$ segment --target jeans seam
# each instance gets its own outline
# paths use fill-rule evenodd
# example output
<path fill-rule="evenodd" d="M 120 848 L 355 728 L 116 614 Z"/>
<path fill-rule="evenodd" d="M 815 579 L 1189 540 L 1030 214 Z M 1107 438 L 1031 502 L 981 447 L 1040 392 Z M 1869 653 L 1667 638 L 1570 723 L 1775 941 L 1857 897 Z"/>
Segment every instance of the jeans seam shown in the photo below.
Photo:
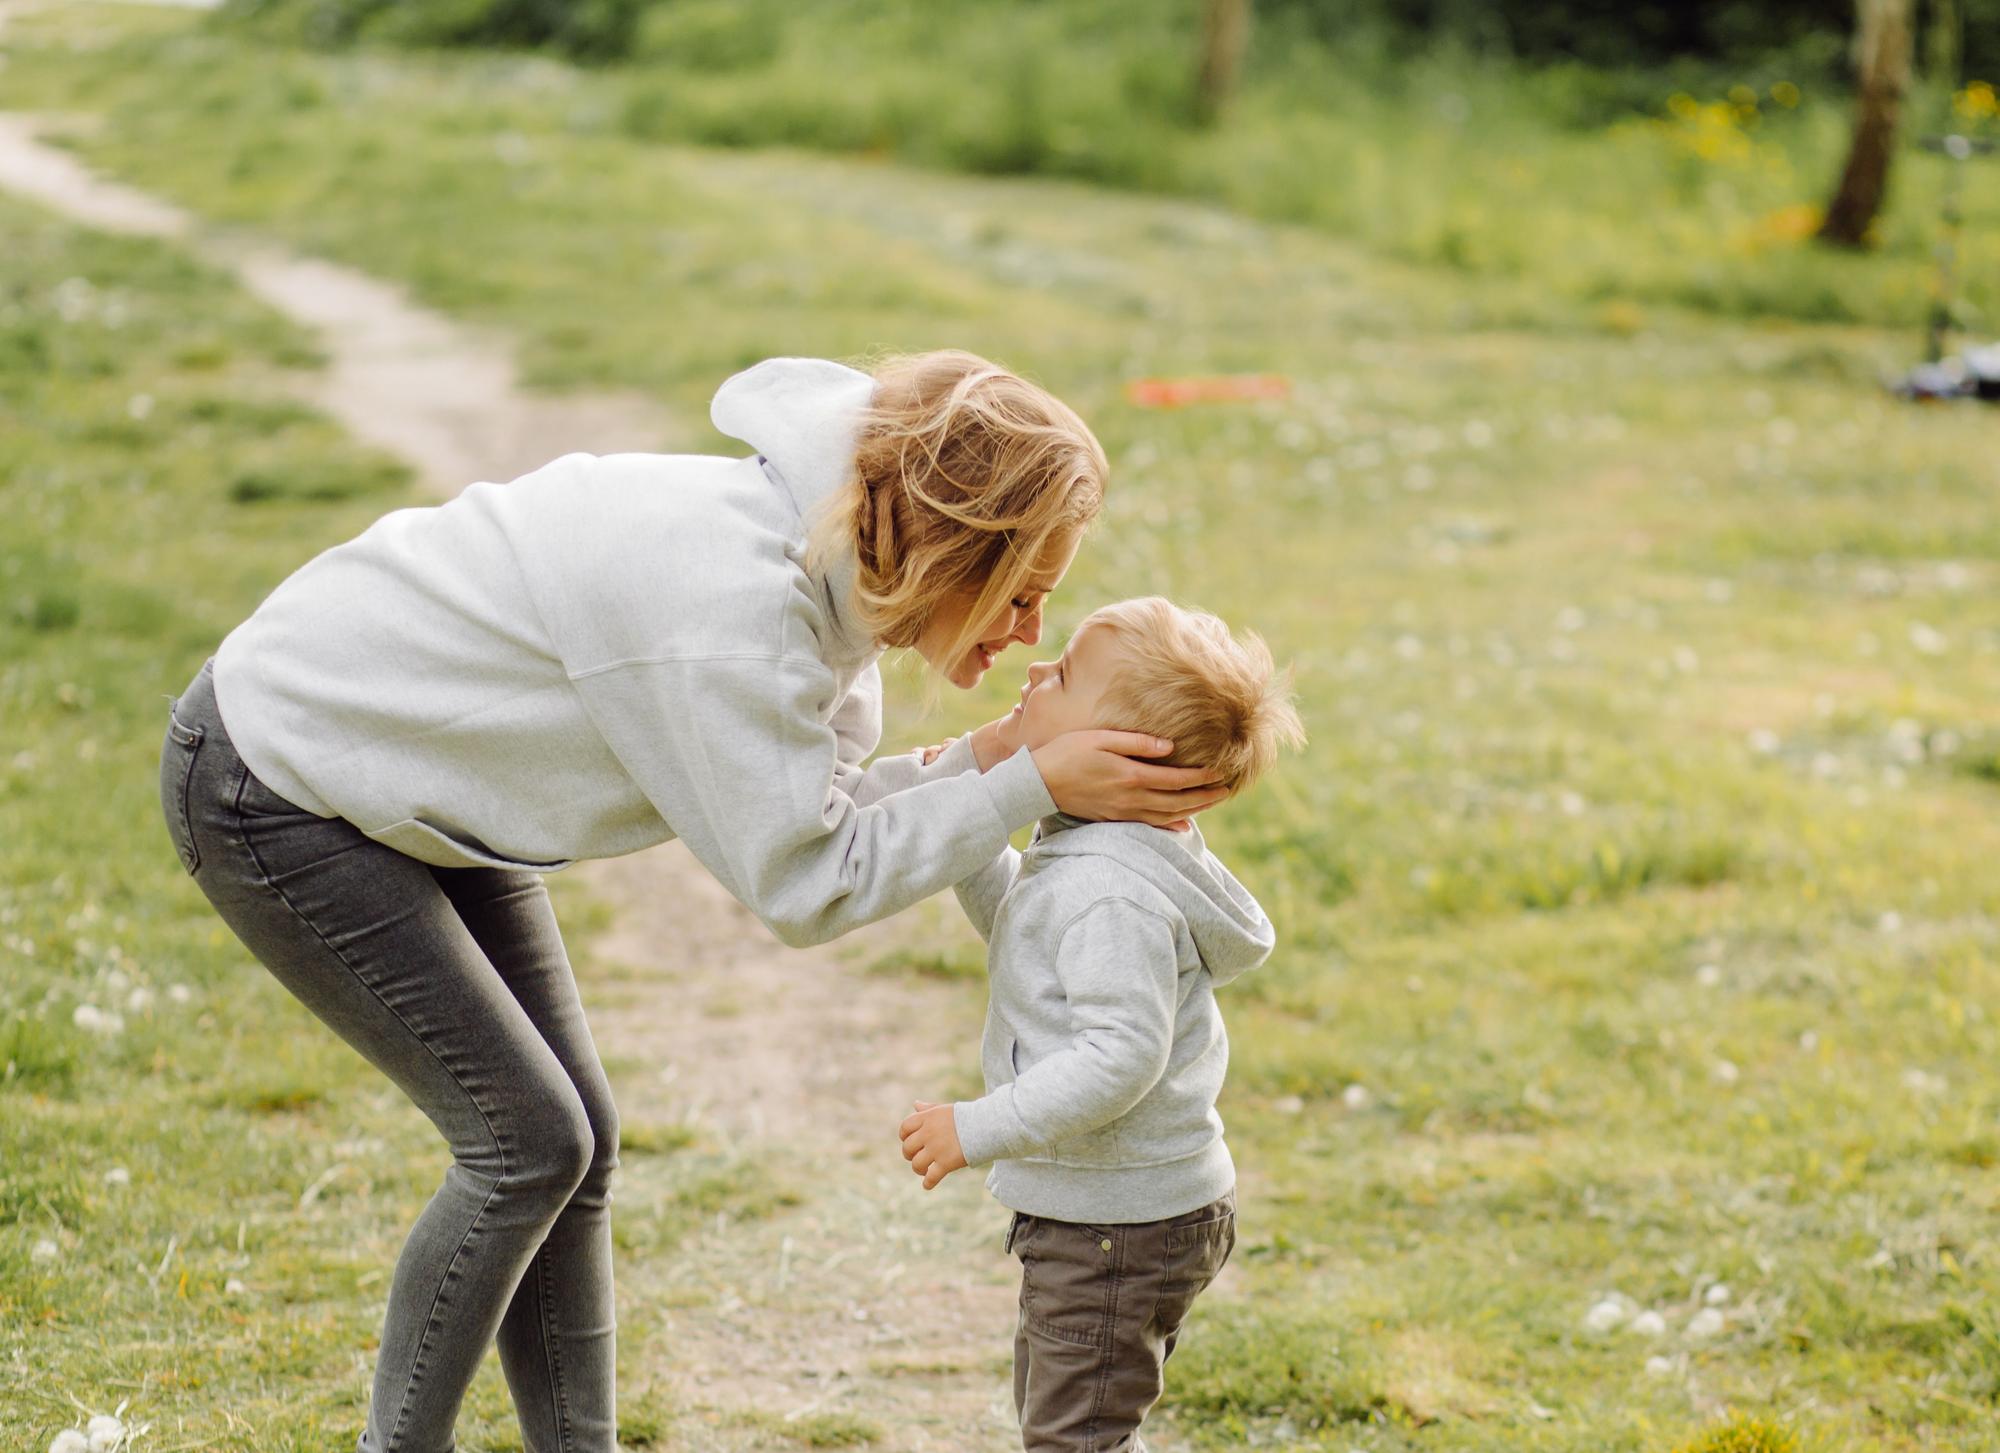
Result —
<path fill-rule="evenodd" d="M 407 1417 L 410 1397 L 421 1377 L 437 1323 L 438 1306 L 466 1247 L 507 1175 L 507 1153 L 487 1111 L 478 1098 L 422 1034 L 418 1033 L 360 972 L 342 951 L 330 942 L 314 922 L 295 905 L 261 860 L 244 826 L 241 799 L 251 772 L 246 762 L 231 805 L 241 843 L 264 883 L 281 904 L 313 934 L 355 980 L 406 1030 L 464 1094 L 478 1112 L 500 1158 L 499 1177 L 478 1208 L 446 1266 L 426 1318 L 426 1324 L 388 1441 L 391 1451 Z"/>
<path fill-rule="evenodd" d="M 559 1346 L 550 1323 L 549 1312 L 553 1302 L 552 1290 L 549 1285 L 551 1273 L 545 1245 L 537 1253 L 537 1320 L 541 1331 L 549 1375 L 552 1407 L 555 1417 L 559 1453 L 566 1453 L 571 1445 L 571 1426 L 563 1384 Z"/>
<path fill-rule="evenodd" d="M 439 1322 L 438 1311 L 446 1289 L 457 1274 L 459 1260 L 478 1229 L 491 1201 L 500 1189 L 497 1181 L 480 1205 L 448 1262 L 426 1316 L 424 1333 L 420 1339 L 411 1370 L 384 1453 L 392 1453 L 408 1416 L 410 1401 L 426 1370 L 426 1360 Z"/>
<path fill-rule="evenodd" d="M 1111 1262 L 1106 1279 L 1105 1311 L 1096 1382 L 1090 1414 L 1085 1429 L 1086 1453 L 1098 1453 L 1103 1415 L 1117 1354 L 1117 1320 L 1127 1236 L 1121 1234 L 1114 1237 L 1099 1238 L 1112 1240 Z"/>

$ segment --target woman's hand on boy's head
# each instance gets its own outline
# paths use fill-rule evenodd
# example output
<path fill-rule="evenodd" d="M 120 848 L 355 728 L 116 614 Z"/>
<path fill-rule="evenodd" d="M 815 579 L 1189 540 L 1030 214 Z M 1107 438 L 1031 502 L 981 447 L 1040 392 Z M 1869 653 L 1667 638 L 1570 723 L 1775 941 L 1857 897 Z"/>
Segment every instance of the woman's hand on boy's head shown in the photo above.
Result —
<path fill-rule="evenodd" d="M 1163 828 L 1185 828 L 1191 816 L 1226 799 L 1228 792 L 1211 781 L 1205 768 L 1168 766 L 1140 759 L 1171 754 L 1172 743 L 1148 734 L 1105 729 L 1066 732 L 1035 749 L 1033 755 L 1048 790 L 1060 811 L 1092 820 L 1136 821 Z"/>
<path fill-rule="evenodd" d="M 957 1134 L 953 1105 L 916 1101 L 914 1112 L 903 1120 L 899 1129 L 904 1157 L 911 1165 L 913 1172 L 922 1176 L 925 1190 L 934 1189 L 947 1174 L 967 1166 Z"/>

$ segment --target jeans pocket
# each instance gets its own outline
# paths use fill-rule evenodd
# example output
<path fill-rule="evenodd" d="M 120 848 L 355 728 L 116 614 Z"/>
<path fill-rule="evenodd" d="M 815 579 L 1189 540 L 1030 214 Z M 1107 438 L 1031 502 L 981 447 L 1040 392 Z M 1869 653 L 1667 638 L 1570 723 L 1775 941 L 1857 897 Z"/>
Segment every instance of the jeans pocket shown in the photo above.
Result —
<path fill-rule="evenodd" d="M 169 723 L 162 749 L 160 785 L 163 814 L 172 840 L 185 870 L 191 875 L 198 871 L 201 859 L 192 828 L 190 800 L 195 767 L 205 734 L 205 729 L 187 727 L 170 710 Z"/>

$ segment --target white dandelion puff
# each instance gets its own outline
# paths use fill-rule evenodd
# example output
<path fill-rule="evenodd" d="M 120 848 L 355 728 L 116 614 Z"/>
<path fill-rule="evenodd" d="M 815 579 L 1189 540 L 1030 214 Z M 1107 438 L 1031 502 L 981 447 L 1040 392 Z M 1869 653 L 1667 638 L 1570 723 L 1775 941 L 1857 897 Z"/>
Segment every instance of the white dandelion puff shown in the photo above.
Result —
<path fill-rule="evenodd" d="M 1607 1298 L 1594 1303 L 1586 1312 L 1583 1321 L 1586 1331 L 1595 1334 L 1608 1333 L 1622 1324 L 1627 1319 L 1627 1308 L 1615 1299 Z"/>
<path fill-rule="evenodd" d="M 1687 1334 L 1691 1339 L 1704 1340 L 1712 1337 L 1723 1331 L 1726 1325 L 1726 1320 L 1722 1312 L 1710 1306 L 1700 1311 L 1691 1319 L 1686 1329 Z"/>

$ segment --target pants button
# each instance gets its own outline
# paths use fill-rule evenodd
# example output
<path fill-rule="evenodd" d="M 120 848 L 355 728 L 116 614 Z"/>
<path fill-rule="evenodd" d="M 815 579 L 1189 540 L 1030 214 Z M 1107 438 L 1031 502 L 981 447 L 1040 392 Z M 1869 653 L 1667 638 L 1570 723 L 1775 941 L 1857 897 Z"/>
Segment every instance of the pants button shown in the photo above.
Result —
<path fill-rule="evenodd" d="M 1108 1238 L 1100 1240 L 1100 1249 L 1104 1251 L 1109 1252 L 1112 1248 L 1112 1241 Z"/>

